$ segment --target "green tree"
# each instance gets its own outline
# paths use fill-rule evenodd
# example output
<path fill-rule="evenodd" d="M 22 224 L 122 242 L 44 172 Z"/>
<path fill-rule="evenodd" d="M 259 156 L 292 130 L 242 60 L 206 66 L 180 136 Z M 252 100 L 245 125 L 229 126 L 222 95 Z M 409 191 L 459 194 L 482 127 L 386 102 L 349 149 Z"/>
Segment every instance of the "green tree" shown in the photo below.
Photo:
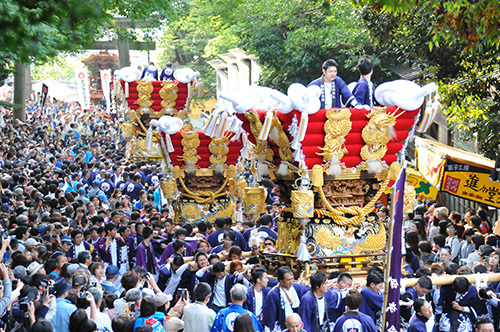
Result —
<path fill-rule="evenodd" d="M 208 61 L 218 58 L 218 54 L 224 53 L 231 49 L 240 45 L 240 40 L 238 36 L 232 32 L 232 28 L 227 17 L 225 17 L 217 10 L 230 7 L 230 1 L 226 2 L 225 7 L 221 1 L 201 0 L 192 0 L 183 15 L 180 15 L 176 21 L 166 25 L 164 29 L 164 35 L 159 45 L 163 50 L 159 62 L 160 66 L 165 66 L 167 62 L 173 62 L 177 68 L 188 67 L 200 72 L 206 93 L 206 97 L 215 98 L 215 88 L 216 84 L 215 71 L 208 63 Z"/>
<path fill-rule="evenodd" d="M 478 8 L 490 8 L 497 5 L 493 2 L 483 1 L 471 3 L 471 11 L 460 21 L 448 21 L 443 18 L 455 17 L 464 11 L 467 1 L 457 1 L 453 7 L 450 2 L 437 3 L 432 1 L 420 2 L 417 7 L 412 1 L 399 3 L 383 0 L 366 5 L 367 1 L 354 1 L 359 4 L 366 4 L 362 9 L 362 16 L 370 32 L 370 37 L 375 44 L 396 55 L 402 63 L 418 65 L 421 70 L 423 81 L 438 81 L 445 112 L 449 115 L 449 125 L 458 139 L 469 141 L 476 141 L 480 152 L 491 158 L 495 158 L 500 139 L 496 133 L 500 119 L 499 115 L 500 107 L 497 91 L 500 82 L 498 72 L 500 61 L 498 50 L 498 43 L 490 38 L 499 32 L 490 31 L 490 20 L 481 19 L 481 15 L 494 16 L 499 14 L 477 13 Z M 467 38 L 461 32 L 471 28 L 471 21 L 475 21 L 473 38 Z"/>
<path fill-rule="evenodd" d="M 238 47 L 259 57 L 263 72 L 260 84 L 279 89 L 285 92 L 290 83 L 299 82 L 306 84 L 321 74 L 321 64 L 328 58 L 335 58 L 340 64 L 340 76 L 348 83 L 359 78 L 356 68 L 356 63 L 360 56 L 367 55 L 375 62 L 374 82 L 382 82 L 392 78 L 391 73 L 380 64 L 389 62 L 392 55 L 370 44 L 366 37 L 367 29 L 361 24 L 360 9 L 352 6 L 350 2 L 338 0 L 293 0 L 280 2 L 271 0 L 248 1 L 234 0 L 192 0 L 186 14 L 177 23 L 169 24 L 166 29 L 162 45 L 165 49 L 162 62 L 171 61 L 181 66 L 189 66 L 200 71 L 205 82 L 210 86 L 215 86 L 215 72 L 205 63 L 231 48 Z"/>
<path fill-rule="evenodd" d="M 432 36 L 432 42 L 428 43 L 431 50 L 434 46 L 438 47 L 443 44 L 452 45 L 458 42 L 463 45 L 463 51 L 480 51 L 491 47 L 497 49 L 500 47 L 500 3 L 495 0 L 454 0 L 456 1 L 426 0 L 422 1 L 418 0 L 401 1 L 397 0 L 353 0 L 353 2 L 361 6 L 369 6 L 372 11 L 382 13 L 397 14 L 409 14 L 426 9 L 428 16 L 422 18 L 424 21 L 431 20 L 432 24 L 426 27 L 431 28 Z"/>
<path fill-rule="evenodd" d="M 34 81 L 38 81 L 46 79 L 50 79 L 62 81 L 75 81 L 74 74 L 75 70 L 74 66 L 69 63 L 65 54 L 58 54 L 57 56 L 43 64 L 39 64 L 32 66 L 31 73 Z"/>
<path fill-rule="evenodd" d="M 183 1 L 172 2 L 168 1 L 127 0 L 123 1 L 93 0 L 80 1 L 76 0 L 54 1 L 50 0 L 2 0 L 0 4 L 0 46 L 0 78 L 5 78 L 13 62 L 28 64 L 35 62 L 43 63 L 55 57 L 61 51 L 78 52 L 83 50 L 104 34 L 105 30 L 134 38 L 133 34 L 117 26 L 115 17 L 122 17 L 131 18 L 132 24 L 139 22 L 152 29 L 175 17 L 177 13 L 183 6 Z"/>
<path fill-rule="evenodd" d="M 496 89 L 500 84 L 499 68 L 500 64 L 500 58 L 497 52 L 490 55 L 484 54 L 480 57 L 471 54 L 468 59 L 464 60 L 464 69 L 454 80 L 443 80 L 441 87 L 441 92 L 448 116 L 449 124 L 457 139 L 465 141 L 475 141 L 478 146 L 478 150 L 488 158 L 496 159 L 500 143 L 500 138 L 498 134 L 498 128 L 500 124 L 500 97 Z"/>

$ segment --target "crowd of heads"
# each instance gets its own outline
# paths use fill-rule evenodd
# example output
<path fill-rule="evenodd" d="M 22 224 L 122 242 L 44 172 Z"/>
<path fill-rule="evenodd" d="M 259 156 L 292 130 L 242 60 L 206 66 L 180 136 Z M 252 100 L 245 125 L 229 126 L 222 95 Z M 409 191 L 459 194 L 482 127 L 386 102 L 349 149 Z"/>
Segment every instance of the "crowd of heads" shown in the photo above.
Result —
<path fill-rule="evenodd" d="M 5 331 L 21 326 L 30 331 L 87 332 L 99 330 L 148 332 L 154 328 L 146 321 L 153 316 L 165 331 L 178 331 L 190 322 L 181 313 L 193 303 L 202 303 L 216 311 L 231 309 L 231 305 L 247 306 L 249 292 L 277 289 L 292 296 L 290 303 L 293 313 L 286 315 L 280 326 L 292 332 L 300 331 L 308 319 L 299 308 L 306 293 L 325 299 L 333 292 L 342 297 L 339 312 L 358 311 L 369 316 L 374 325 L 380 324 L 381 305 L 379 301 L 384 291 L 384 274 L 379 268 L 369 270 L 364 287 L 357 287 L 348 273 L 313 273 L 307 281 L 298 277 L 297 272 L 286 266 L 276 270 L 276 280 L 269 279 L 266 267 L 259 265 L 252 230 L 257 229 L 263 252 L 276 252 L 276 231 L 280 210 L 270 194 L 266 213 L 254 223 L 242 213 L 235 224 L 231 218 L 218 218 L 213 222 L 174 222 L 173 207 L 161 199 L 159 184 L 162 179 L 160 163 L 127 162 L 125 150 L 127 142 L 120 137 L 120 119 L 99 110 L 83 110 L 75 103 L 63 103 L 50 98 L 42 110 L 39 96 L 28 97 L 26 121 L 13 120 L 10 113 L 3 109 L 3 126 L 0 132 L 0 163 L 2 248 L 0 253 L 7 268 L 5 278 L 13 280 L 9 311 L 4 316 Z M 499 292 L 496 285 L 476 289 L 464 275 L 499 271 L 498 235 L 493 234 L 488 209 L 484 207 L 461 214 L 432 201 L 416 207 L 404 223 L 406 251 L 402 261 L 405 276 L 418 278 L 418 282 L 401 296 L 403 328 L 408 328 L 414 316 L 424 321 L 434 318 L 439 329 L 446 325 L 454 310 L 477 305 L 475 317 L 463 315 L 479 331 L 489 331 L 490 325 L 498 327 L 493 300 Z M 238 315 L 234 322 L 234 331 L 253 331 L 255 320 L 271 329 L 266 319 L 269 311 L 279 310 L 269 297 L 261 299 L 260 308 Z M 433 286 L 432 277 L 458 274 L 452 285 L 440 287 Z M 60 326 L 58 316 L 70 307 L 59 306 L 60 300 L 74 309 L 67 316 L 67 326 Z M 382 206 L 377 212 L 386 227 L 390 227 L 390 212 Z M 216 295 L 218 282 L 229 280 L 223 291 L 228 297 L 222 301 Z M 252 257 L 245 259 L 243 252 L 253 250 Z M 274 192 L 274 184 L 267 182 L 270 193 Z M 360 68 L 369 68 L 371 64 L 360 62 Z M 327 317 L 333 324 L 341 317 Z M 327 62 L 326 67 L 337 67 L 336 63 Z M 297 285 L 308 287 L 302 294 Z M 479 315 L 489 313 L 492 318 Z"/>

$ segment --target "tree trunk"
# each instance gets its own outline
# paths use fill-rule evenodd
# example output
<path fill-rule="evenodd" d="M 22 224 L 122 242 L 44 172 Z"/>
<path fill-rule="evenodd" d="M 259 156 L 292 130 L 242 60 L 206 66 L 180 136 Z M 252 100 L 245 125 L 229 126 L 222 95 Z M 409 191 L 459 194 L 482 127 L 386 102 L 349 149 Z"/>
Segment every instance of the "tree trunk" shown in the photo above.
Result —
<path fill-rule="evenodd" d="M 27 67 L 23 64 L 15 62 L 14 67 L 14 104 L 19 105 L 14 108 L 13 118 L 24 122 L 26 118 L 25 110 L 26 100 L 27 93 L 26 88 L 29 66 Z"/>

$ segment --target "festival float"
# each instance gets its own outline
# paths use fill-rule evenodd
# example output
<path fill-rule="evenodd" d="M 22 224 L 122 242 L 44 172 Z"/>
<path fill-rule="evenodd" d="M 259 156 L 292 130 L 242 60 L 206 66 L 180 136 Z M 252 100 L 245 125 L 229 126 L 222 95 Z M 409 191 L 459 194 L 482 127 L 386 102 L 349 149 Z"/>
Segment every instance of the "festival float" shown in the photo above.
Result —
<path fill-rule="evenodd" d="M 376 205 L 383 193 L 391 187 L 399 173 L 401 160 L 404 156 L 405 144 L 414 132 L 424 98 L 438 88 L 434 83 L 421 87 L 411 82 L 400 80 L 379 85 L 374 96 L 385 107 L 373 107 L 320 109 L 319 89 L 295 83 L 290 86 L 286 95 L 271 88 L 252 86 L 236 94 L 220 96 L 232 103 L 233 109 L 216 108 L 200 130 L 194 130 L 188 118 L 189 106 L 197 86 L 197 73 L 189 69 L 175 70 L 176 81 L 144 81 L 122 69 L 117 75 L 126 101 L 124 113 L 128 122 L 123 125 L 122 131 L 130 141 L 130 158 L 157 159 L 163 162 L 164 180 L 162 184 L 163 194 L 174 206 L 176 222 L 205 220 L 212 222 L 218 217 L 235 217 L 237 200 L 243 201 L 246 214 L 254 220 L 265 211 L 266 189 L 260 185 L 262 177 L 268 177 L 278 186 L 280 203 L 285 206 L 278 222 L 278 253 L 261 253 L 261 262 L 272 273 L 283 265 L 290 265 L 297 275 L 303 270 L 307 276 L 319 269 L 329 273 L 335 271 L 348 271 L 353 275 L 364 275 L 371 266 L 381 266 L 385 263 L 386 229 L 375 213 Z M 409 186 L 404 194 L 410 211 L 415 193 Z M 248 180 L 244 175 L 248 171 L 252 174 Z"/>

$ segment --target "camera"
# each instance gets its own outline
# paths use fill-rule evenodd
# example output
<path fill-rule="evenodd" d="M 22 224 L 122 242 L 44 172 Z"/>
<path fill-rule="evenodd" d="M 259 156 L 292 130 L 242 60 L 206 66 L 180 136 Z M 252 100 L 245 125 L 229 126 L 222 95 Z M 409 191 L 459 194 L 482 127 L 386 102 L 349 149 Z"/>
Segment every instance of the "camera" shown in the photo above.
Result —
<path fill-rule="evenodd" d="M 126 304 L 125 302 L 123 309 L 125 314 L 133 313 L 135 310 L 135 303 L 133 302 L 127 302 Z"/>
<path fill-rule="evenodd" d="M 49 287 L 49 295 L 54 295 L 54 286 L 52 285 L 50 286 Z"/>
<path fill-rule="evenodd" d="M 490 299 L 493 297 L 486 294 L 490 291 L 494 291 L 494 289 L 490 287 L 486 287 L 485 289 L 484 287 L 480 289 L 478 293 L 480 298 L 483 299 Z"/>
<path fill-rule="evenodd" d="M 407 292 L 404 292 L 404 293 L 400 295 L 400 299 L 404 302 L 408 302 L 412 300 L 413 300 L 413 298 L 411 294 Z"/>
<path fill-rule="evenodd" d="M 81 299 L 85 299 L 87 295 L 87 293 L 85 292 L 78 292 L 78 298 Z"/>
<path fill-rule="evenodd" d="M 187 289 L 183 288 L 179 288 L 177 292 L 178 294 L 177 296 L 179 300 L 181 297 L 184 301 L 187 300 Z"/>
<path fill-rule="evenodd" d="M 27 312 L 28 308 L 28 304 L 29 300 L 25 298 L 24 300 L 23 298 L 21 302 L 19 302 L 19 309 L 22 311 Z"/>

